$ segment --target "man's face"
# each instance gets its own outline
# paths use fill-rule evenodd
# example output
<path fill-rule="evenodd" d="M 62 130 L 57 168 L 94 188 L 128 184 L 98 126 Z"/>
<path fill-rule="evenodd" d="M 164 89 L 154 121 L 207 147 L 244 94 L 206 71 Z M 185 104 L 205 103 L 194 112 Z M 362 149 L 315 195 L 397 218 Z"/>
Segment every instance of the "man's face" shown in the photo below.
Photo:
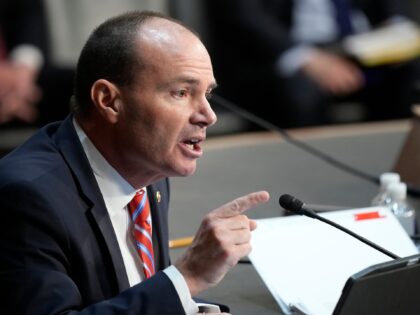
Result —
<path fill-rule="evenodd" d="M 196 161 L 203 153 L 201 145 L 206 136 L 206 128 L 215 123 L 216 117 L 208 102 L 207 98 L 216 84 L 209 55 L 200 41 L 192 34 L 183 30 L 176 31 L 179 26 L 164 20 L 157 20 L 156 23 L 170 24 L 173 29 L 167 32 L 155 31 L 152 24 L 144 27 L 150 27 L 150 32 L 145 31 L 140 40 L 142 57 L 146 62 L 146 67 L 135 78 L 134 82 L 128 87 L 121 88 L 121 99 L 123 103 L 120 123 L 118 128 L 120 137 L 124 143 L 121 147 L 124 162 L 129 169 L 141 168 L 143 176 L 156 180 L 162 177 L 191 175 L 196 170 Z"/>

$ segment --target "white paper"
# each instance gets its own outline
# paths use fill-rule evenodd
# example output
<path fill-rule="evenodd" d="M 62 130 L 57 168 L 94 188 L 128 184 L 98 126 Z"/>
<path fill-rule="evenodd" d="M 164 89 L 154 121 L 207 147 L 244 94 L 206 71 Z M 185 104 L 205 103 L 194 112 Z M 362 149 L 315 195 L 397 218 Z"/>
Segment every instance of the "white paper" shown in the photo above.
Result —
<path fill-rule="evenodd" d="M 273 296 L 285 313 L 290 314 L 290 304 L 310 314 L 317 315 L 331 315 L 346 281 L 353 274 L 375 264 L 391 260 L 389 257 L 368 246 L 347 234 L 331 226 L 317 220 L 300 216 L 276 218 L 257 220 L 258 226 L 253 233 L 252 241 L 253 249 L 249 257 L 258 272 Z M 339 224 L 368 239 L 401 257 L 417 254 L 418 250 L 395 217 L 389 210 L 384 208 L 373 207 L 353 210 L 337 211 L 321 214 L 325 217 Z M 381 218 L 359 220 L 355 220 L 355 214 L 377 212 Z"/>
<path fill-rule="evenodd" d="M 375 30 L 365 33 L 352 35 L 345 39 L 343 45 L 346 51 L 353 55 L 366 65 L 373 66 L 382 64 L 397 63 L 412 59 L 420 55 L 420 30 L 417 24 L 408 20 L 404 20 L 397 22 L 388 24 Z"/>

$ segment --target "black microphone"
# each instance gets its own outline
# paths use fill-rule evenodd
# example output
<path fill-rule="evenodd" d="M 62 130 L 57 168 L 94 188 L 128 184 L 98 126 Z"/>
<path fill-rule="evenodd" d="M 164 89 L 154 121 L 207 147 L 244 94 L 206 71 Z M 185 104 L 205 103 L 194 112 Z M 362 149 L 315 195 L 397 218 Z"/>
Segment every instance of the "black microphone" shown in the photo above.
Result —
<path fill-rule="evenodd" d="M 316 214 L 312 209 L 306 208 L 304 203 L 298 199 L 288 194 L 283 194 L 285 195 L 280 196 L 279 201 L 280 206 L 287 210 L 292 212 L 296 214 L 303 215 L 319 220 L 332 226 L 354 237 L 360 241 L 370 246 L 388 256 L 394 259 L 398 259 L 400 257 L 385 249 L 363 237 L 355 233 L 336 223 Z"/>

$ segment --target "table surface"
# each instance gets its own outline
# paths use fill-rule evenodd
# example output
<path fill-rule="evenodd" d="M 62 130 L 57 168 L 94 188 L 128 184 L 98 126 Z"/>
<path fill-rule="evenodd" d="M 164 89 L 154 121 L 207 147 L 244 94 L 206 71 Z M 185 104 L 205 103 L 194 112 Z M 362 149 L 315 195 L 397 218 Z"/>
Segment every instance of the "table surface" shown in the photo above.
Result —
<path fill-rule="evenodd" d="M 278 203 L 279 196 L 284 193 L 295 195 L 306 203 L 317 205 L 324 208 L 335 207 L 351 208 L 368 206 L 379 189 L 375 184 L 338 169 L 283 140 L 277 133 L 261 132 L 208 139 L 204 147 L 205 154 L 199 161 L 196 173 L 192 177 L 172 179 L 170 222 L 170 237 L 175 238 L 193 235 L 207 212 L 237 197 L 256 190 L 267 190 L 272 198 L 267 204 L 248 211 L 247 215 L 255 219 L 279 216 L 284 214 Z M 388 122 L 311 128 L 290 131 L 293 136 L 337 159 L 360 170 L 376 176 L 384 172 L 391 171 L 410 128 L 409 120 Z M 237 264 L 226 276 L 218 286 L 203 293 L 200 297 L 229 305 L 233 314 L 282 314 L 279 308 L 252 265 L 248 264 Z M 171 256 L 174 262 L 186 249 L 172 249 Z"/>

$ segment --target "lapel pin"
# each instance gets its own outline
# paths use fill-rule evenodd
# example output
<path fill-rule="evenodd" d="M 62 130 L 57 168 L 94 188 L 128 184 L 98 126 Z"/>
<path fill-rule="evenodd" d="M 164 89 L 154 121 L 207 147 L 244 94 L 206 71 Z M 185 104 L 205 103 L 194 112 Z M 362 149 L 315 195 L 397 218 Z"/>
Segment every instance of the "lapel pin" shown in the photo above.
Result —
<path fill-rule="evenodd" d="M 160 191 L 157 191 L 156 194 L 156 199 L 159 204 L 161 201 L 161 195 Z"/>

